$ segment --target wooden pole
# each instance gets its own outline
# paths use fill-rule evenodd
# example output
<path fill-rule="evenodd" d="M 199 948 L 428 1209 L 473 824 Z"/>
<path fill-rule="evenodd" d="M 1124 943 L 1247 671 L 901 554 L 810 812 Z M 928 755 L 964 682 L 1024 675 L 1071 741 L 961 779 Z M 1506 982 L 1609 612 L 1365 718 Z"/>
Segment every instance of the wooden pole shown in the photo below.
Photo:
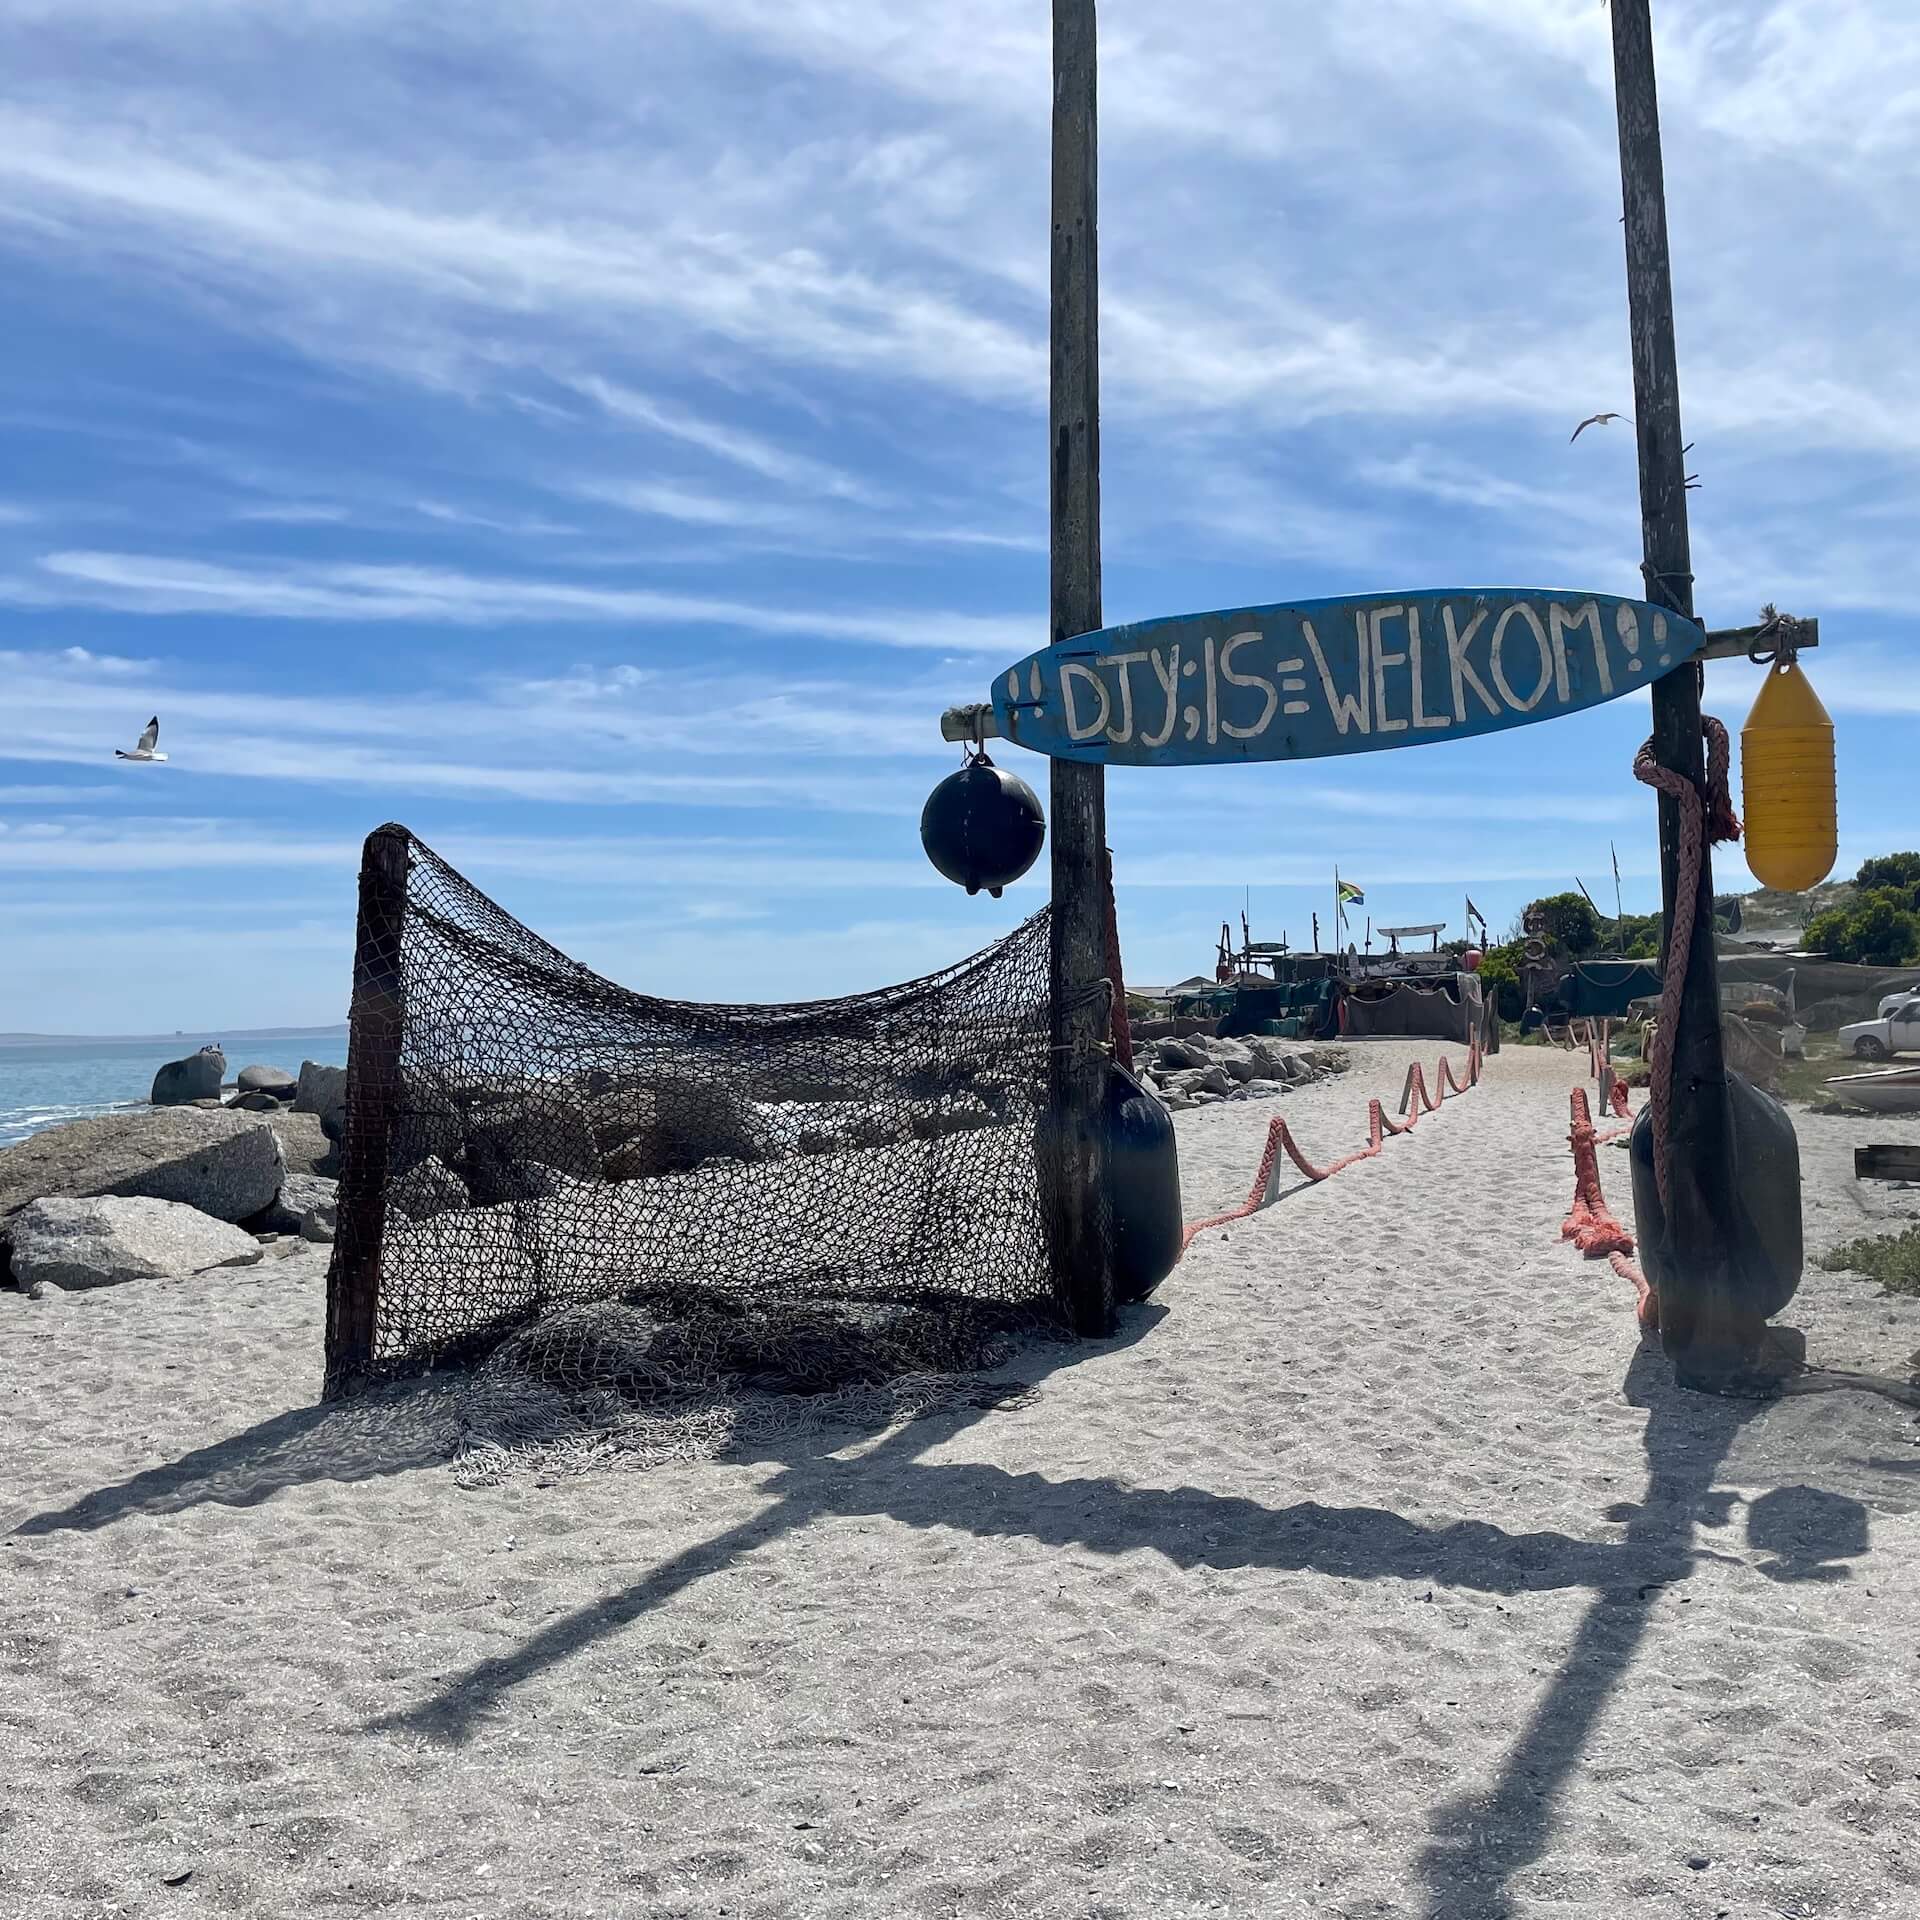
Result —
<path fill-rule="evenodd" d="M 370 1371 L 374 1358 L 391 1127 L 395 1116 L 404 1021 L 402 954 L 411 837 L 405 828 L 390 823 L 375 830 L 365 843 L 361 870 L 349 1036 L 346 1124 L 342 1145 L 336 1247 L 329 1271 L 323 1397 L 334 1400 L 348 1393 Z"/>
<path fill-rule="evenodd" d="M 1106 977 L 1104 944 L 1105 822 L 1103 767 L 1051 760 L 1051 971 L 1052 1045 L 1049 1210 L 1055 1281 L 1078 1332 L 1098 1336 L 1112 1325 L 1111 1229 L 1106 1199 L 1105 1108 L 1109 1008 L 1098 986 Z M 1097 221 L 1096 13 L 1094 0 L 1054 0 L 1050 372 L 1050 624 L 1054 642 L 1101 627 Z"/>
<path fill-rule="evenodd" d="M 1662 1340 L 1680 1378 L 1705 1384 L 1735 1372 L 1758 1343 L 1759 1327 L 1733 1305 L 1729 1251 L 1736 1239 L 1730 1113 L 1722 1051 L 1713 931 L 1711 857 L 1703 845 L 1692 936 L 1675 1039 L 1668 1128 L 1671 1271 L 1660 1285 Z M 1612 0 L 1611 12 L 1647 600 L 1692 618 L 1693 597 L 1670 267 L 1650 0 Z M 1704 787 L 1700 666 L 1691 663 L 1653 683 L 1653 749 L 1660 763 Z M 1664 793 L 1658 802 L 1663 899 L 1663 961 L 1671 940 L 1678 883 L 1680 808 Z"/>

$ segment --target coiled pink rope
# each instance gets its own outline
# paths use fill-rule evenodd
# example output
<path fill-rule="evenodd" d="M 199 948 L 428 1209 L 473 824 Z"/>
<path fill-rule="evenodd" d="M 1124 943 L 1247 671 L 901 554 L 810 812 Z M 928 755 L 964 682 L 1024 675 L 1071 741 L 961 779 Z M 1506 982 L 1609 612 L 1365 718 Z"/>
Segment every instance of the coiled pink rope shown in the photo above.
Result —
<path fill-rule="evenodd" d="M 1700 871 L 1706 843 L 1737 839 L 1741 830 L 1727 787 L 1730 750 L 1726 727 L 1714 717 L 1702 715 L 1701 726 L 1707 745 L 1707 791 L 1655 759 L 1652 739 L 1642 745 L 1633 764 L 1636 778 L 1674 799 L 1681 813 L 1674 908 L 1651 1061 L 1649 1100 L 1653 1116 L 1655 1174 L 1663 1208 L 1670 1208 L 1667 1141 L 1672 1089 L 1673 1052 L 1696 911 Z"/>
<path fill-rule="evenodd" d="M 1599 1135 L 1594 1128 L 1584 1088 L 1575 1088 L 1571 1095 L 1571 1124 L 1569 1138 L 1575 1160 L 1575 1198 L 1561 1229 L 1562 1237 L 1570 1240 L 1591 1258 L 1606 1254 L 1614 1271 L 1634 1285 L 1636 1321 L 1645 1330 L 1658 1327 L 1659 1310 L 1657 1294 L 1630 1256 L 1634 1250 L 1634 1239 L 1609 1211 L 1600 1186 L 1596 1145 L 1620 1137 L 1625 1128 Z"/>

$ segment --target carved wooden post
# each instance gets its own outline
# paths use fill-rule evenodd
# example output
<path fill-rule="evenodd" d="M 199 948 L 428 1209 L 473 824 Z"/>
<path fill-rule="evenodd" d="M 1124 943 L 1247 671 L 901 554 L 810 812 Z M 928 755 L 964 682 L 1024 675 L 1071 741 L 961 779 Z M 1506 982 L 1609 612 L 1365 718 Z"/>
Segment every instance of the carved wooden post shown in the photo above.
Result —
<path fill-rule="evenodd" d="M 324 1398 L 337 1398 L 351 1391 L 373 1364 L 384 1228 L 390 1133 L 395 1115 L 404 1020 L 402 957 L 411 835 L 397 824 L 377 828 L 365 842 L 360 875 L 352 1002 L 350 1007 L 346 1126 L 342 1145 L 336 1249 L 329 1269 Z"/>
<path fill-rule="evenodd" d="M 1730 1112 L 1722 1053 L 1709 850 L 1702 846 L 1693 932 L 1674 1047 L 1668 1130 L 1670 1235 L 1675 1267 L 1660 1289 L 1663 1343 L 1680 1377 L 1704 1384 L 1735 1370 L 1759 1331 L 1733 1304 L 1728 1255 L 1735 1240 Z M 1611 11 L 1647 600 L 1693 617 L 1688 518 L 1650 0 L 1612 0 Z M 1662 677 L 1652 687 L 1654 753 L 1661 763 L 1702 788 L 1701 667 L 1692 663 Z M 1658 798 L 1663 897 L 1663 960 L 1671 941 L 1678 884 L 1680 808 L 1664 793 Z"/>
<path fill-rule="evenodd" d="M 1105 1195 L 1106 1042 L 1110 1010 L 1096 986 L 1106 976 L 1104 768 L 1057 757 L 1051 759 L 1051 1055 L 1048 1194 L 1053 1272 L 1078 1331 L 1092 1336 L 1109 1331 L 1113 1310 L 1110 1230 Z M 1052 163 L 1050 455 L 1051 637 L 1055 642 L 1100 627 L 1098 283 L 1096 236 L 1096 17 L 1094 0 L 1054 0 Z"/>

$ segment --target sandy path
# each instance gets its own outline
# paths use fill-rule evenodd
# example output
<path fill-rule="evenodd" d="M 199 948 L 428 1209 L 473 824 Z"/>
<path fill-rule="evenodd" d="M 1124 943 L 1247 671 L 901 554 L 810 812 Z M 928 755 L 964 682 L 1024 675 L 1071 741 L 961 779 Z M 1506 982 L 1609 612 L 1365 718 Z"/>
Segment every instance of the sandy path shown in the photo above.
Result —
<path fill-rule="evenodd" d="M 1635 1338 L 1626 1285 L 1554 1238 L 1572 1189 L 1564 1120 L 1578 1058 L 1510 1047 L 1482 1085 L 1373 1160 L 1200 1243 L 1161 1295 L 1106 1346 L 1025 1358 L 1031 1402 L 755 1460 L 459 1492 L 429 1419 L 313 1415 L 322 1291 L 316 1260 L 40 1303 L 0 1295 L 0 1525 L 25 1527 L 0 1546 L 0 1910 L 32 1916 L 222 1914 L 1359 1916 L 1898 1915 L 1920 1911 L 1920 1430 L 1909 1411 L 1851 1391 L 1751 1407 L 1675 1395 Z M 1911 1123 L 1806 1121 L 1810 1238 L 1821 1244 L 1920 1207 L 1920 1193 L 1854 1187 L 1849 1148 Z M 1784 1319 L 1892 1365 L 1920 1343 L 1920 1306 L 1814 1271 Z M 1245 1193 L 1271 1106 L 1181 1116 L 1190 1213 L 1214 1212 Z M 1395 1096 L 1413 1045 L 1361 1047 L 1354 1072 L 1282 1103 L 1310 1153 L 1360 1144 L 1368 1091 Z M 1611 1198 L 1628 1211 L 1622 1157 L 1602 1155 Z"/>

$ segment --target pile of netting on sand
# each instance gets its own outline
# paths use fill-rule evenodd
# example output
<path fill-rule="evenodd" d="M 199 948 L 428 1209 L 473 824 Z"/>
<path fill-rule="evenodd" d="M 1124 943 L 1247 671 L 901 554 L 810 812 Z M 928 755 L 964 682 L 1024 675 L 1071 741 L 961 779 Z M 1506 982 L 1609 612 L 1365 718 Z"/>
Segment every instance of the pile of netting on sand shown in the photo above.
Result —
<path fill-rule="evenodd" d="M 1040 1146 L 1049 1048 L 1045 912 L 991 947 L 931 977 L 845 999 L 789 1005 L 713 1005 L 651 998 L 617 987 L 540 940 L 401 828 L 372 835 L 363 873 L 337 1245 L 329 1278 L 328 1391 L 336 1395 L 417 1375 L 453 1423 L 460 1476 L 483 1481 L 524 1465 L 551 1470 L 715 1456 L 838 1425 L 865 1429 L 1012 1391 L 983 1379 L 1028 1338 L 1063 1330 L 1046 1251 Z"/>

